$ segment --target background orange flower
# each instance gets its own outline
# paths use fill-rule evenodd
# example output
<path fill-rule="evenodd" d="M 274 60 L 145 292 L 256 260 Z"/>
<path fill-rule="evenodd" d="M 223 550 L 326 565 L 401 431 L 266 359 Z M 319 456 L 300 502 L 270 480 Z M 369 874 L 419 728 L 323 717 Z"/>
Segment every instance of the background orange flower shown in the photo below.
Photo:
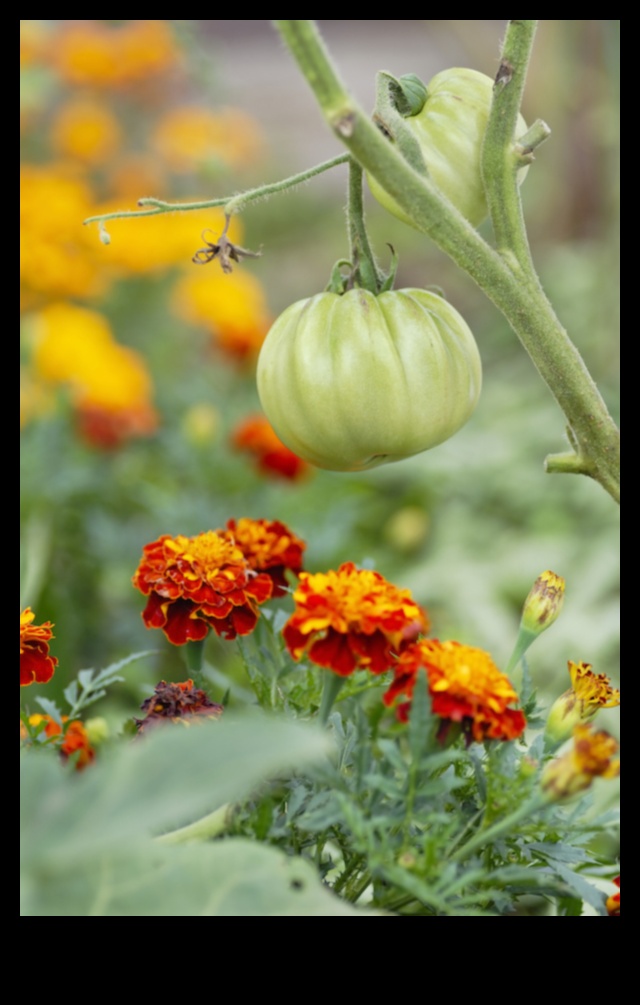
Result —
<path fill-rule="evenodd" d="M 20 621 L 20 683 L 22 687 L 35 683 L 47 683 L 52 677 L 58 661 L 55 657 L 50 656 L 48 642 L 53 636 L 51 622 L 46 622 L 41 625 L 32 625 L 35 615 L 28 606 L 21 612 Z"/>
<path fill-rule="evenodd" d="M 412 598 L 409 591 L 397 588 L 376 571 L 357 568 L 353 563 L 345 563 L 336 571 L 316 574 L 300 573 L 300 584 L 294 593 L 296 610 L 283 629 L 285 643 L 294 659 L 298 659 L 306 652 L 312 661 L 342 676 L 347 676 L 359 668 L 366 668 L 375 673 L 382 673 L 393 664 L 395 654 L 429 627 L 427 615 Z"/>
<path fill-rule="evenodd" d="M 256 414 L 248 416 L 238 424 L 232 434 L 231 443 L 237 448 L 251 453 L 256 459 L 259 470 L 266 474 L 277 475 L 295 481 L 307 475 L 311 467 L 282 443 L 264 415 Z"/>

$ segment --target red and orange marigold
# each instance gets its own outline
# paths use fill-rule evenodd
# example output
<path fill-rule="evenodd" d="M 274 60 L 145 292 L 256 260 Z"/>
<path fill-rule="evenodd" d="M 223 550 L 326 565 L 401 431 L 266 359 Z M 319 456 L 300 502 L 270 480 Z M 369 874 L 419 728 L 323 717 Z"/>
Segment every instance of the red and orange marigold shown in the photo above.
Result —
<path fill-rule="evenodd" d="M 280 477 L 295 481 L 307 475 L 311 467 L 281 442 L 265 416 L 253 413 L 240 422 L 233 431 L 231 438 L 232 445 L 238 449 L 250 453 L 255 459 L 259 471 L 267 475 Z"/>
<path fill-rule="evenodd" d="M 613 894 L 606 899 L 606 908 L 608 916 L 620 916 L 620 876 L 617 876 L 613 881 L 618 888 L 618 892 Z"/>
<path fill-rule="evenodd" d="M 259 519 L 242 518 L 228 521 L 226 530 L 218 532 L 228 538 L 239 548 L 248 564 L 255 572 L 268 574 L 273 582 L 273 597 L 283 596 L 287 591 L 288 583 L 284 573 L 289 570 L 298 577 L 302 568 L 303 555 L 306 545 L 304 541 L 296 536 L 286 525 L 278 521 Z"/>
<path fill-rule="evenodd" d="M 315 574 L 301 572 L 299 585 L 293 595 L 297 607 L 283 629 L 284 640 L 291 655 L 297 660 L 306 652 L 310 660 L 344 677 L 362 667 L 381 674 L 393 665 L 395 655 L 430 627 L 426 613 L 413 599 L 409 590 L 399 589 L 376 571 L 361 569 L 349 562 L 341 565 L 338 570 Z"/>
<path fill-rule="evenodd" d="M 20 613 L 20 683 L 22 687 L 36 683 L 47 683 L 52 677 L 58 661 L 55 657 L 50 656 L 48 643 L 53 637 L 51 622 L 46 622 L 41 625 L 33 625 L 35 615 L 29 607 Z"/>
<path fill-rule="evenodd" d="M 500 671 L 486 652 L 454 641 L 421 640 L 401 653 L 394 669 L 394 679 L 384 697 L 384 703 L 391 706 L 398 696 L 403 695 L 409 699 L 398 706 L 397 713 L 402 722 L 407 720 L 418 670 L 422 667 L 426 669 L 433 712 L 442 719 L 441 737 L 445 735 L 450 723 L 459 723 L 469 739 L 479 742 L 488 739 L 513 740 L 523 733 L 526 723 L 523 712 L 509 707 L 518 697 L 508 678 Z"/>
<path fill-rule="evenodd" d="M 248 634 L 255 628 L 258 616 L 258 605 L 271 597 L 273 590 L 272 578 L 266 573 L 256 573 L 250 566 L 240 549 L 224 534 L 209 531 L 193 537 L 164 535 L 143 548 L 143 556 L 133 578 L 133 585 L 149 598 L 142 616 L 147 628 L 161 628 L 171 643 L 178 645 L 204 639 L 210 627 L 219 635 L 229 639 Z"/>
<path fill-rule="evenodd" d="M 38 726 L 41 722 L 45 723 L 44 732 L 47 737 L 62 737 L 59 749 L 62 759 L 65 760 L 77 753 L 76 770 L 81 770 L 95 759 L 95 752 L 92 746 L 84 724 L 79 720 L 68 721 L 68 716 L 62 716 L 63 727 L 49 715 L 43 714 L 34 714 L 29 717 L 29 725 Z"/>

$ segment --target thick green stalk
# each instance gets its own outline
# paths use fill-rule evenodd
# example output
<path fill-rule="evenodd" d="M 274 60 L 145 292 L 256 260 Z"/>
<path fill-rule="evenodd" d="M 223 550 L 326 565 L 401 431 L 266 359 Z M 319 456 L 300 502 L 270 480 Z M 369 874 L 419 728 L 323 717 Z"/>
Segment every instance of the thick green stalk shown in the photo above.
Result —
<path fill-rule="evenodd" d="M 523 270 L 526 235 L 499 250 L 492 249 L 429 180 L 409 165 L 358 105 L 340 81 L 313 20 L 279 20 L 274 22 L 314 91 L 328 125 L 359 162 L 378 181 L 412 219 L 416 227 L 429 236 L 461 269 L 467 272 L 507 318 L 567 418 L 576 453 L 549 458 L 548 470 L 586 473 L 595 479 L 617 500 L 619 496 L 619 433 L 580 355 L 563 328 L 541 288 L 533 267 Z M 532 31 L 526 27 L 526 39 L 518 37 L 517 26 L 530 26 L 532 22 L 512 22 L 506 38 L 516 37 L 518 45 L 509 50 L 514 61 L 532 40 Z M 526 65 L 514 71 L 506 90 L 515 79 L 517 89 L 523 84 Z M 503 228 L 506 234 L 514 224 L 513 213 Z M 525 228 L 520 214 L 519 229 Z"/>

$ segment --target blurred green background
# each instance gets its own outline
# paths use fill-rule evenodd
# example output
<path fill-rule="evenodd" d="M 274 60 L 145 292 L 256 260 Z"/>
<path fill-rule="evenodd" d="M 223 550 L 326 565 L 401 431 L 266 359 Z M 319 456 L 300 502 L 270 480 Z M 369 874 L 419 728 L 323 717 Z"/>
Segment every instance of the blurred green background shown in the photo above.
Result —
<path fill-rule="evenodd" d="M 465 317 L 477 338 L 484 364 L 484 389 L 476 414 L 456 436 L 428 453 L 360 475 L 312 471 L 300 479 L 261 472 L 251 456 L 232 445 L 236 424 L 259 409 L 254 380 L 255 357 L 225 351 L 223 326 L 189 322 L 175 309 L 176 284 L 197 271 L 188 259 L 202 244 L 203 221 L 187 214 L 165 219 L 187 236 L 185 247 L 163 261 L 157 244 L 135 268 L 119 261 L 139 222 L 110 227 L 112 244 L 102 248 L 95 228 L 81 230 L 82 215 L 108 204 L 134 209 L 137 196 L 156 195 L 169 199 L 222 196 L 293 173 L 340 152 L 307 87 L 268 21 L 23 22 L 23 245 L 27 259 L 23 271 L 23 404 L 21 493 L 22 603 L 56 625 L 51 650 L 60 663 L 52 683 L 26 694 L 32 711 L 37 692 L 55 698 L 83 666 L 105 666 L 133 651 L 154 648 L 158 654 L 128 668 L 127 677 L 96 710 L 117 725 L 133 715 L 159 678 L 184 679 L 180 653 L 142 623 L 143 598 L 130 584 L 144 545 L 164 533 L 193 535 L 243 516 L 281 520 L 307 541 L 306 569 L 322 572 L 344 561 L 368 562 L 429 609 L 434 634 L 486 649 L 504 667 L 514 643 L 522 601 L 538 574 L 549 567 L 568 581 L 563 615 L 530 653 L 534 681 L 552 698 L 568 687 L 567 660 L 586 661 L 618 682 L 618 511 L 602 488 L 583 477 L 545 475 L 544 456 L 565 449 L 564 418 L 499 312 L 425 237 L 405 227 L 366 195 L 372 243 L 384 263 L 391 243 L 400 256 L 397 287 L 437 285 Z M 615 415 L 618 409 L 618 21 L 548 20 L 540 23 L 523 109 L 527 122 L 542 117 L 553 129 L 521 189 L 533 253 L 547 292 Z M 78 433 L 78 385 L 44 373 L 37 354 L 48 307 L 62 303 L 99 312 L 108 322 L 117 344 L 139 352 L 152 384 L 157 423 L 145 436 L 128 435 L 106 449 Z M 344 166 L 286 195 L 257 204 L 244 214 L 242 244 L 264 254 L 233 272 L 254 276 L 273 318 L 291 302 L 323 290 L 333 262 L 348 253 L 344 215 L 347 170 Z M 463 65 L 494 75 L 505 21 L 319 21 L 345 81 L 366 107 L 373 107 L 376 70 L 419 74 L 425 81 L 446 66 Z M 160 125 L 172 110 L 195 105 L 221 117 L 220 147 L 197 156 L 197 134 L 186 170 L 161 141 Z M 119 128 L 119 143 L 87 153 L 62 114 L 79 99 L 107 109 Z M 207 660 L 219 671 L 211 697 L 221 699 L 224 676 L 246 685 L 235 647 L 214 637 L 207 641 Z M 68 235 L 48 218 L 66 212 L 60 187 L 33 187 L 55 176 L 86 187 L 88 211 L 66 221 Z M 58 248 L 70 257 L 62 280 L 44 281 L 45 269 L 26 252 Z M 136 159 L 139 180 L 159 188 L 136 190 L 111 171 L 126 155 Z M 145 31 L 159 23 L 155 65 L 140 55 Z M 93 272 L 85 287 L 67 282 L 90 260 Z M 130 64 L 112 55 L 127 42 Z M 604 725 L 615 733 L 616 709 Z"/>

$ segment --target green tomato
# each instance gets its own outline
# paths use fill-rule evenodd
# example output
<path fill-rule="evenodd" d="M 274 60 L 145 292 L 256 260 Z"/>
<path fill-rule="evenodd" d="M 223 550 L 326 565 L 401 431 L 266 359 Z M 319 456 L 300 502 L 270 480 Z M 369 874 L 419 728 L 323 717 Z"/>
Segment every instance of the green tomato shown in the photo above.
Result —
<path fill-rule="evenodd" d="M 411 289 L 384 292 L 377 296 L 363 289 L 353 289 L 342 295 L 325 292 L 291 305 L 274 323 L 263 345 L 257 366 L 257 384 L 262 407 L 279 438 L 295 453 L 318 467 L 340 471 L 357 471 L 405 458 L 444 442 L 468 420 L 477 403 L 481 386 L 481 362 L 475 339 L 461 315 L 441 297 L 425 290 Z"/>
<path fill-rule="evenodd" d="M 473 226 L 478 226 L 488 215 L 480 167 L 482 145 L 490 109 L 494 82 L 491 78 L 475 70 L 463 68 L 452 68 L 435 75 L 427 86 L 427 98 L 419 113 L 404 120 L 417 140 L 431 179 L 440 190 Z M 386 209 L 406 223 L 413 225 L 413 221 L 371 175 L 366 175 L 372 194 Z M 516 129 L 516 139 L 527 131 L 526 121 L 519 114 Z M 518 182 L 522 182 L 528 169 L 526 165 L 518 171 Z"/>

